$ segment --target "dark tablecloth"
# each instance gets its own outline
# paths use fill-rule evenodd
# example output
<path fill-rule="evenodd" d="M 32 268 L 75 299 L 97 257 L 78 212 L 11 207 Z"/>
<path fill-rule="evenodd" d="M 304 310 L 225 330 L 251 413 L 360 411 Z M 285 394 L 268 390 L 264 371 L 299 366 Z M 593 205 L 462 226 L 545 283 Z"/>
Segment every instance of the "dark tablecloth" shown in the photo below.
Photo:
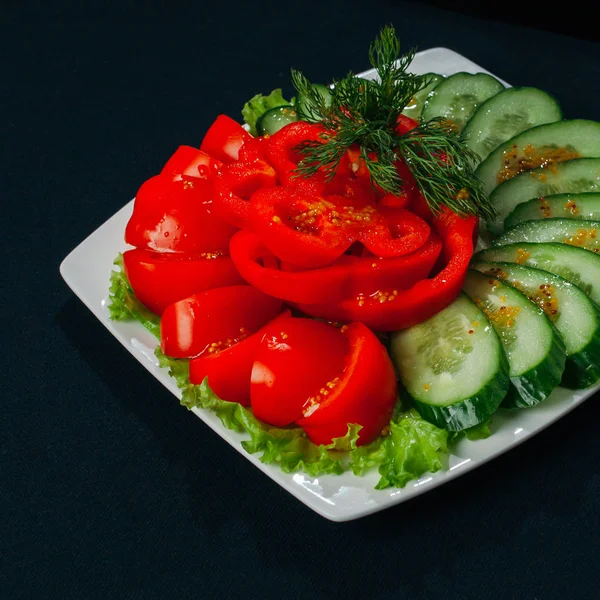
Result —
<path fill-rule="evenodd" d="M 172 4 L 158 11 L 115 3 L 94 9 L 41 4 L 32 10 L 3 2 L 0 44 L 2 55 L 0 199 L 4 216 L 1 270 L 3 381 L 0 441 L 0 598 L 288 598 L 533 599 L 598 597 L 600 578 L 600 459 L 598 395 L 539 435 L 482 468 L 404 504 L 360 520 L 338 524 L 322 519 L 270 480 L 184 408 L 139 365 L 84 307 L 60 278 L 57 266 L 70 250 L 128 201 L 144 179 L 156 173 L 178 144 L 197 145 L 217 112 L 236 117 L 250 95 L 280 86 L 290 93 L 289 68 L 294 65 L 317 82 L 368 68 L 366 48 L 383 23 L 394 23 L 406 49 L 442 46 L 457 51 L 512 84 L 537 86 L 559 97 L 566 116 L 600 120 L 600 44 L 590 41 L 464 15 L 417 3 L 384 1 L 280 2 L 261 1 L 240 5 L 223 2 Z"/>

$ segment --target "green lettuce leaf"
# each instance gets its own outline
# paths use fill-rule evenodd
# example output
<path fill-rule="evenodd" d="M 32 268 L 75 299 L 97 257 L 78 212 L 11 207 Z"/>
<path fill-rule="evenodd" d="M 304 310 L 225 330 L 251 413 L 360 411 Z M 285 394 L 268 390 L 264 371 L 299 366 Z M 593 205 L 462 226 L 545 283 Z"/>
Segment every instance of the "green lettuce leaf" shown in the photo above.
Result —
<path fill-rule="evenodd" d="M 449 436 L 449 442 L 455 443 L 464 438 L 473 441 L 484 439 L 488 438 L 491 434 L 491 423 L 492 419 L 490 419 L 470 428 L 456 432 L 451 432 Z"/>
<path fill-rule="evenodd" d="M 268 110 L 275 107 L 291 104 L 282 95 L 282 90 L 278 88 L 274 90 L 267 96 L 261 94 L 257 94 L 247 102 L 245 104 L 242 110 L 242 115 L 246 124 L 249 126 L 250 134 L 257 136 L 256 125 L 257 119 Z"/>
<path fill-rule="evenodd" d="M 390 423 L 388 434 L 365 446 L 356 448 L 350 452 L 350 466 L 354 474 L 361 475 L 373 467 L 377 467 L 381 477 L 375 489 L 384 489 L 390 487 L 404 487 L 409 481 L 417 479 L 425 473 L 438 471 L 444 467 L 444 460 L 448 453 L 448 432 L 424 420 L 414 408 L 396 414 Z"/>
<path fill-rule="evenodd" d="M 119 270 L 111 270 L 109 293 L 109 302 L 108 307 L 111 319 L 118 321 L 125 321 L 134 319 L 139 322 L 158 339 L 160 339 L 160 318 L 145 307 L 136 297 L 124 271 L 123 264 L 123 257 L 120 253 L 113 263 Z"/>

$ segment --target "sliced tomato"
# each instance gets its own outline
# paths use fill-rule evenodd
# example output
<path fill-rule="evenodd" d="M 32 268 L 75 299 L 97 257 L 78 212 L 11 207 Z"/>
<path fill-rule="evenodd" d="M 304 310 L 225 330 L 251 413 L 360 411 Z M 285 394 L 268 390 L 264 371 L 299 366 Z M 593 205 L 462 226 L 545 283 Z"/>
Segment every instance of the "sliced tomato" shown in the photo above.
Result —
<path fill-rule="evenodd" d="M 310 439 L 316 444 L 330 444 L 334 438 L 346 435 L 349 423 L 361 425 L 357 446 L 369 443 L 379 436 L 389 422 L 397 400 L 397 386 L 394 368 L 385 348 L 371 330 L 361 323 L 352 323 L 343 331 L 350 349 L 347 354 L 338 378 L 334 379 L 327 395 L 318 394 L 313 403 L 304 407 L 303 416 L 295 422 L 304 429 Z"/>
<path fill-rule="evenodd" d="M 225 163 L 229 163 L 238 160 L 240 148 L 252 137 L 241 125 L 226 115 L 219 115 L 206 133 L 201 145 L 199 149 Z"/>
<path fill-rule="evenodd" d="M 161 315 L 168 305 L 203 291 L 213 288 L 243 284 L 244 280 L 238 272 L 229 256 L 210 253 L 199 254 L 160 253 L 142 249 L 132 249 L 123 253 L 123 263 L 125 272 L 138 300 L 157 315 Z"/>
<path fill-rule="evenodd" d="M 197 385 L 202 383 L 206 377 L 209 386 L 218 397 L 226 401 L 239 403 L 245 406 L 250 406 L 251 373 L 256 353 L 263 336 L 263 328 L 256 333 L 220 352 L 214 353 L 206 353 L 199 357 L 191 359 L 189 363 L 189 376 L 190 382 Z M 290 311 L 286 311 L 270 322 L 275 323 L 290 316 Z"/>
<path fill-rule="evenodd" d="M 244 339 L 257 331 L 280 312 L 282 305 L 281 300 L 275 299 L 248 285 L 238 285 L 211 289 L 191 296 L 168 306 L 163 313 L 161 321 L 161 349 L 165 355 L 176 358 L 190 358 L 222 350 Z"/>
<path fill-rule="evenodd" d="M 177 252 L 196 253 L 222 251 L 227 251 L 230 239 L 236 229 L 213 214 L 213 184 L 207 180 L 185 180 L 173 181 L 172 177 L 164 175 L 157 175 L 146 181 L 140 188 L 135 199 L 133 213 L 127 225 L 125 233 L 125 242 L 136 247 L 165 252 Z"/>
<path fill-rule="evenodd" d="M 252 370 L 251 385 L 251 403 L 254 415 L 266 423 L 276 426 L 287 426 L 302 416 L 305 405 L 309 405 L 319 393 L 327 394 L 328 386 L 341 373 L 348 350 L 348 342 L 338 329 L 331 325 L 318 321 L 302 318 L 290 318 L 282 320 L 277 320 L 262 330 L 262 339 L 256 353 Z"/>
<path fill-rule="evenodd" d="M 184 179 L 188 178 L 197 179 L 212 179 L 222 167 L 223 163 L 204 152 L 196 148 L 190 146 L 182 145 L 174 153 L 163 167 L 161 174 L 171 176 L 175 179 Z"/>

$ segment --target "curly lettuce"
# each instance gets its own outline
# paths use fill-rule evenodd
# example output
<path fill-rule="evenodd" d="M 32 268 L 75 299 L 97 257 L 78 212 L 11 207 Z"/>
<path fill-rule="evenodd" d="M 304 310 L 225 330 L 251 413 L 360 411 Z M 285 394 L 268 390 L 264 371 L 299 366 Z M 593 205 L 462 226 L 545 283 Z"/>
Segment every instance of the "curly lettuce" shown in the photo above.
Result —
<path fill-rule="evenodd" d="M 249 132 L 255 136 L 257 135 L 256 124 L 257 120 L 268 110 L 280 106 L 290 105 L 290 101 L 286 100 L 282 94 L 282 90 L 279 88 L 274 90 L 268 95 L 257 94 L 247 102 L 245 104 L 242 110 L 242 114 L 244 121 L 249 127 Z"/>

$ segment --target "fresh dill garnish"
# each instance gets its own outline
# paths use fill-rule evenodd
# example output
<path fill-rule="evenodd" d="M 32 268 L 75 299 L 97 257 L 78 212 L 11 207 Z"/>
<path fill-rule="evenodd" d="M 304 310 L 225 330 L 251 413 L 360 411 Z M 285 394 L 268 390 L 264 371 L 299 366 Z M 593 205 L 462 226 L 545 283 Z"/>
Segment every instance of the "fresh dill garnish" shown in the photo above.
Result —
<path fill-rule="evenodd" d="M 479 158 L 459 140 L 459 136 L 452 124 L 441 119 L 433 119 L 406 133 L 398 133 L 397 126 L 399 117 L 418 91 L 428 84 L 427 75 L 417 75 L 407 71 L 415 55 L 415 49 L 400 55 L 400 43 L 392 25 L 383 28 L 369 48 L 369 60 L 378 75 L 375 80 L 364 80 L 351 73 L 333 83 L 329 99 L 300 72 L 292 69 L 292 83 L 304 100 L 303 106 L 298 108 L 300 118 L 306 122 L 322 124 L 324 130 L 319 141 L 305 141 L 296 148 L 303 156 L 296 170 L 296 176 L 309 177 L 319 171 L 324 172 L 329 179 L 333 178 L 342 158 L 349 148 L 358 146 L 373 183 L 387 193 L 402 194 L 403 182 L 396 167 L 397 161 L 402 160 L 407 164 L 430 208 L 436 214 L 444 206 L 461 215 L 473 214 L 488 219 L 494 216 L 495 212 L 474 173 Z"/>

